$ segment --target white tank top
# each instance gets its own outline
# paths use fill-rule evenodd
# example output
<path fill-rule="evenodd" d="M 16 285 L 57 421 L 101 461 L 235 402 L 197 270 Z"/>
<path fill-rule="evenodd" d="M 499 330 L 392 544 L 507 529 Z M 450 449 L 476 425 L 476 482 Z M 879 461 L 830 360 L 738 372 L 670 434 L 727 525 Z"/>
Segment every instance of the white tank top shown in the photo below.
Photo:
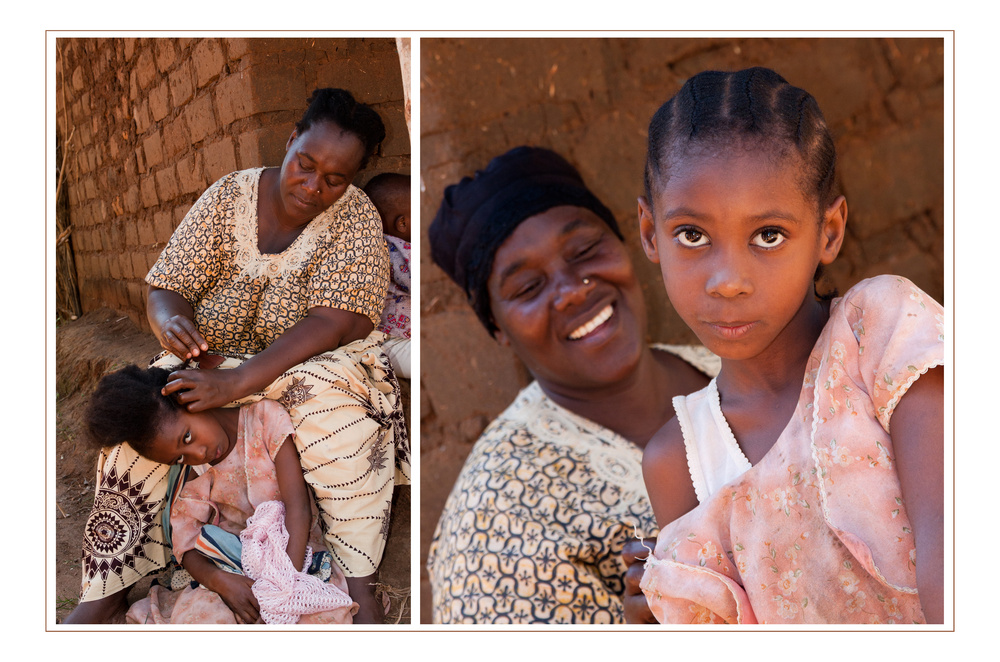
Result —
<path fill-rule="evenodd" d="M 715 378 L 704 389 L 686 396 L 677 396 L 672 399 L 683 436 L 690 476 L 699 502 L 703 502 L 711 495 L 746 472 L 751 466 L 738 444 L 722 412 Z"/>

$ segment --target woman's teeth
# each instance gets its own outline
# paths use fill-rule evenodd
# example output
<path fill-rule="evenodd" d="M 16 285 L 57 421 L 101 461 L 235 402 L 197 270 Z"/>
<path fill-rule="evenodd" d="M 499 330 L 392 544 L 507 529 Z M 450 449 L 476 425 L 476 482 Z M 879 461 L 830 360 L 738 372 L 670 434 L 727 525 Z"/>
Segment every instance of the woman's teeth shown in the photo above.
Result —
<path fill-rule="evenodd" d="M 613 307 L 609 304 L 603 309 L 593 318 L 588 322 L 576 329 L 568 336 L 570 340 L 577 340 L 582 338 L 590 333 L 613 316 Z"/>

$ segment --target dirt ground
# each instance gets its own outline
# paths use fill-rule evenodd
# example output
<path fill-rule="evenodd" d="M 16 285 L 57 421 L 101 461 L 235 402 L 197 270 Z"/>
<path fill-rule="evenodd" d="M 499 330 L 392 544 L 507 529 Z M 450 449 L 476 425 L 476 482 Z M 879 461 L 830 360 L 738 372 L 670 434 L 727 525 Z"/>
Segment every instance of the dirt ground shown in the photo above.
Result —
<path fill-rule="evenodd" d="M 57 329 L 57 368 L 56 501 L 53 515 L 56 519 L 56 605 L 57 623 L 77 605 L 81 581 L 80 562 L 83 530 L 93 502 L 97 452 L 86 443 L 82 419 L 89 395 L 102 375 L 130 363 L 145 365 L 160 349 L 154 337 L 137 329 L 129 319 L 113 311 L 105 309 L 91 312 L 72 322 L 61 322 Z M 383 561 L 378 573 L 379 588 L 389 596 L 391 605 L 386 624 L 411 623 L 410 586 L 410 490 L 409 486 L 396 489 L 389 536 Z M 130 590 L 129 602 L 144 597 L 152 578 L 146 578 Z M 400 380 L 409 429 L 410 395 L 409 380 Z"/>

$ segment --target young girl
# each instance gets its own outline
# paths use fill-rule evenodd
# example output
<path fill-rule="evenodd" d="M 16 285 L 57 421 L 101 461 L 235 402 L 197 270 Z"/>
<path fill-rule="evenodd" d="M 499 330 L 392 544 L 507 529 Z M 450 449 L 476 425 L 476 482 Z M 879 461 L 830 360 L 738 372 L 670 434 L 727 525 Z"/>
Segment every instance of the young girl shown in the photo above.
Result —
<path fill-rule="evenodd" d="M 839 299 L 818 295 L 814 282 L 839 253 L 847 219 L 847 201 L 833 193 L 835 152 L 832 139 L 814 98 L 768 69 L 755 68 L 733 73 L 705 72 L 693 77 L 651 120 L 645 196 L 639 200 L 640 232 L 647 256 L 659 265 L 670 302 L 703 343 L 724 360 L 721 374 L 702 391 L 673 399 L 677 414 L 648 445 L 643 458 L 643 474 L 661 532 L 640 584 L 659 622 L 802 623 L 943 623 L 943 309 L 903 277 L 883 276 L 861 282 Z"/>
<path fill-rule="evenodd" d="M 86 416 L 93 441 L 104 447 L 127 441 L 138 454 L 159 463 L 189 465 L 184 475 L 201 474 L 178 485 L 171 495 L 168 528 L 174 554 L 197 585 L 187 585 L 176 591 L 163 591 L 154 585 L 149 597 L 134 604 L 127 617 L 133 623 L 349 623 L 357 606 L 346 592 L 346 580 L 328 560 L 329 552 L 317 552 L 315 564 L 308 549 L 324 550 L 313 506 L 291 436 L 295 433 L 289 416 L 277 402 L 267 399 L 239 408 L 218 408 L 192 414 L 162 392 L 170 373 L 160 368 L 141 369 L 133 365 L 103 377 L 91 399 Z M 303 566 L 318 573 L 320 577 L 299 572 Z M 330 584 L 319 578 L 328 574 Z M 287 531 L 280 525 L 282 513 Z"/>

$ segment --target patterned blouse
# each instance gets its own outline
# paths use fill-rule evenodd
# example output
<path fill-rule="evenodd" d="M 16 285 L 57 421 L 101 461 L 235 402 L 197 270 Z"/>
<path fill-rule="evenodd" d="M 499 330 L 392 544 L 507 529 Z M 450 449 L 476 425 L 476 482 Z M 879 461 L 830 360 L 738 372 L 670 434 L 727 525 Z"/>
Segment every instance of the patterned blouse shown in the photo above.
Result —
<path fill-rule="evenodd" d="M 882 275 L 859 283 L 831 305 L 830 318 L 812 351 L 795 413 L 767 455 L 741 476 L 717 491 L 695 509 L 664 528 L 641 583 L 655 617 L 663 623 L 831 623 L 835 624 L 922 623 L 924 619 L 916 589 L 914 538 L 903 503 L 889 428 L 895 406 L 920 375 L 944 362 L 943 308 L 905 278 Z M 715 423 L 728 429 L 724 417 Z"/>
<path fill-rule="evenodd" d="M 260 254 L 257 244 L 258 184 L 263 167 L 227 174 L 208 189 L 191 208 L 147 276 L 147 284 L 177 292 L 192 305 L 199 329 L 214 352 L 226 354 L 257 354 L 308 313 L 309 307 L 325 306 L 363 314 L 379 325 L 389 277 L 389 259 L 377 210 L 362 191 L 352 186 L 333 206 L 316 217 L 284 252 L 277 254 Z"/>
<path fill-rule="evenodd" d="M 635 534 L 650 537 L 658 533 L 641 474 L 641 449 L 616 433 L 564 409 L 549 399 L 536 382 L 523 389 L 513 403 L 486 429 L 473 448 L 445 506 L 429 551 L 428 567 L 433 591 L 433 619 L 435 623 L 623 623 L 624 615 L 621 599 L 625 568 L 620 555 L 625 542 Z M 702 369 L 713 374 L 718 371 L 705 365 L 704 356 L 719 361 L 702 348 Z"/>

